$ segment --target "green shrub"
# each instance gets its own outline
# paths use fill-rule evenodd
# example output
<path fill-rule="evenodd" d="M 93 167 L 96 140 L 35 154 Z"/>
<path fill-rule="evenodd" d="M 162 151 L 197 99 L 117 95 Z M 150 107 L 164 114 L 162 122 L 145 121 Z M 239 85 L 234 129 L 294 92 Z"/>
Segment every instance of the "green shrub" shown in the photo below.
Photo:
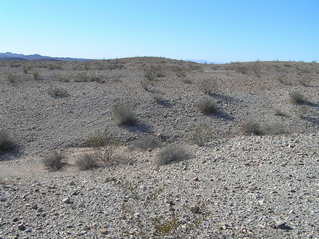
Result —
<path fill-rule="evenodd" d="M 64 166 L 65 162 L 61 161 L 64 159 L 64 156 L 61 154 L 55 151 L 52 154 L 42 159 L 42 163 L 44 164 L 45 168 L 46 168 L 52 171 L 55 171 L 60 169 Z"/>
<path fill-rule="evenodd" d="M 102 147 L 109 145 L 112 141 L 110 134 L 107 128 L 102 132 L 100 131 L 95 132 L 95 134 L 90 135 L 86 141 L 89 147 L 97 148 Z"/>
<path fill-rule="evenodd" d="M 169 146 L 164 149 L 157 155 L 155 163 L 159 166 L 165 165 L 168 164 L 175 162 L 178 162 L 189 159 L 190 158 L 190 154 L 182 147 L 177 145 L 171 145 L 173 146 Z"/>
<path fill-rule="evenodd" d="M 308 101 L 304 95 L 299 92 L 296 91 L 289 94 L 289 95 L 292 103 L 297 105 L 306 104 Z"/>
<path fill-rule="evenodd" d="M 200 112 L 207 115 L 217 113 L 218 109 L 217 108 L 216 102 L 212 99 L 209 99 L 205 98 L 198 101 L 196 105 Z"/>
<path fill-rule="evenodd" d="M 11 151 L 15 150 L 18 146 L 18 145 L 14 139 L 6 132 L 4 131 L 0 131 L 0 154 Z"/>
<path fill-rule="evenodd" d="M 119 126 L 131 126 L 136 124 L 138 120 L 137 119 L 136 115 L 128 104 L 118 103 L 113 106 L 113 112 Z"/>

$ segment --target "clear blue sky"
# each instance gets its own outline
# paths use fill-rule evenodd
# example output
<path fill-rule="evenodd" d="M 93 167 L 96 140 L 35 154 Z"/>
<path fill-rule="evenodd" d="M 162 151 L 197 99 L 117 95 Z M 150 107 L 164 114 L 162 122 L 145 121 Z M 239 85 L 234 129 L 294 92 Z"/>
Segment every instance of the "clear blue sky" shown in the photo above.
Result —
<path fill-rule="evenodd" d="M 38 54 L 52 56 L 91 58 L 115 58 L 141 56 L 158 56 L 179 59 L 200 59 L 219 62 L 267 60 L 319 61 L 319 0 L 166 0 L 0 0 L 0 52 L 10 52 L 26 54 Z"/>

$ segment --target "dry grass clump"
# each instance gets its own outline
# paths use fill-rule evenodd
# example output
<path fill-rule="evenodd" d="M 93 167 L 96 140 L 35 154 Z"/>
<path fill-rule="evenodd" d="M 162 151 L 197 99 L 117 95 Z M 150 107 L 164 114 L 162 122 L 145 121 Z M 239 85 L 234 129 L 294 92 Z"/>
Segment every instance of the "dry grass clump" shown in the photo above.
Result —
<path fill-rule="evenodd" d="M 264 135 L 264 130 L 263 132 L 262 128 L 259 123 L 251 121 L 247 121 L 243 122 L 241 126 L 244 133 L 244 134 L 249 135 Z"/>
<path fill-rule="evenodd" d="M 308 101 L 305 96 L 301 93 L 297 91 L 295 91 L 289 94 L 291 102 L 296 105 L 306 104 Z"/>
<path fill-rule="evenodd" d="M 53 87 L 51 86 L 48 90 L 48 94 L 53 97 L 56 98 L 67 97 L 68 95 L 67 89 L 66 91 L 64 88 L 60 87 Z"/>
<path fill-rule="evenodd" d="M 84 153 L 86 154 L 81 155 L 79 159 L 75 162 L 76 165 L 81 171 L 86 170 L 92 169 L 98 167 L 99 165 L 98 163 L 99 161 L 96 155 L 97 154 L 91 153 Z"/>
<path fill-rule="evenodd" d="M 0 131 L 0 154 L 15 150 L 18 146 L 18 145 L 14 139 L 6 132 L 4 131 Z"/>
<path fill-rule="evenodd" d="M 65 164 L 66 163 L 62 161 L 64 158 L 65 157 L 61 154 L 55 151 L 52 154 L 42 159 L 42 163 L 44 164 L 45 168 L 49 169 L 47 170 L 55 171 L 61 169 Z"/>
<path fill-rule="evenodd" d="M 202 112 L 204 114 L 208 115 L 212 114 L 217 113 L 218 109 L 217 110 L 217 105 L 215 101 L 212 99 L 204 98 L 200 100 L 199 100 L 196 105 L 200 112 Z"/>
<path fill-rule="evenodd" d="M 205 79 L 207 80 L 203 80 L 200 85 L 200 89 L 204 94 L 211 95 L 215 94 L 217 91 L 217 84 L 215 80 L 211 80 Z"/>
<path fill-rule="evenodd" d="M 163 77 L 166 75 L 163 72 L 163 70 L 161 66 L 152 66 L 154 65 L 151 66 L 144 69 L 144 75 L 145 79 L 150 80 L 148 81 L 152 81 L 154 80 L 158 77 Z"/>
<path fill-rule="evenodd" d="M 99 131 L 95 132 L 95 134 L 90 135 L 86 141 L 87 145 L 94 148 L 104 147 L 110 144 L 114 143 L 112 139 L 108 129 L 106 128 L 103 132 Z"/>
<path fill-rule="evenodd" d="M 161 143 L 153 136 L 149 136 L 151 135 L 140 138 L 133 143 L 134 146 L 143 150 L 153 150 L 161 146 Z"/>
<path fill-rule="evenodd" d="M 113 113 L 117 121 L 117 124 L 121 126 L 130 126 L 135 125 L 138 121 L 136 115 L 129 105 L 127 104 L 122 103 L 118 103 L 113 106 Z"/>
<path fill-rule="evenodd" d="M 157 155 L 155 162 L 158 166 L 166 165 L 174 162 L 178 162 L 189 159 L 190 158 L 190 154 L 182 147 L 177 145 L 173 145 L 165 148 Z"/>

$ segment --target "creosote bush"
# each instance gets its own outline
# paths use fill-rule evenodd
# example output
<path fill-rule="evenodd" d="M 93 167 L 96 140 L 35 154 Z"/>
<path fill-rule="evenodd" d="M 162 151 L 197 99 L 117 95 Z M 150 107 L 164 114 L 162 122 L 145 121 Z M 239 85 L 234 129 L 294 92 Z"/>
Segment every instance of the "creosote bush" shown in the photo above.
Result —
<path fill-rule="evenodd" d="M 292 103 L 297 105 L 306 104 L 308 101 L 304 95 L 299 92 L 296 91 L 289 94 L 289 95 Z"/>
<path fill-rule="evenodd" d="M 159 166 L 166 165 L 174 162 L 178 162 L 189 159 L 190 158 L 190 154 L 182 147 L 177 145 L 173 145 L 165 148 L 157 155 L 155 163 Z"/>
<path fill-rule="evenodd" d="M 206 79 L 208 80 L 203 80 L 200 85 L 200 90 L 204 93 L 208 95 L 212 95 L 216 93 L 217 91 L 217 84 L 215 80 L 210 80 Z"/>
<path fill-rule="evenodd" d="M 131 126 L 136 124 L 138 120 L 137 119 L 136 115 L 128 104 L 118 103 L 113 106 L 113 112 L 115 117 L 117 121 L 117 124 L 121 126 Z"/>
<path fill-rule="evenodd" d="M 18 146 L 18 145 L 14 139 L 6 132 L 4 131 L 0 131 L 0 154 L 15 150 Z"/>
<path fill-rule="evenodd" d="M 105 131 L 96 131 L 94 134 L 90 135 L 86 141 L 87 145 L 94 148 L 104 147 L 110 144 L 114 143 L 114 141 L 112 139 L 108 129 L 107 128 L 103 130 Z"/>
<path fill-rule="evenodd" d="M 196 105 L 200 112 L 207 115 L 217 113 L 218 109 L 217 108 L 216 102 L 212 99 L 211 99 L 204 98 L 199 101 L 198 101 Z"/>
<path fill-rule="evenodd" d="M 60 169 L 64 166 L 65 162 L 61 161 L 64 159 L 64 156 L 61 154 L 55 151 L 52 154 L 42 159 L 42 163 L 44 164 L 45 168 L 49 169 L 47 170 L 55 171 Z"/>

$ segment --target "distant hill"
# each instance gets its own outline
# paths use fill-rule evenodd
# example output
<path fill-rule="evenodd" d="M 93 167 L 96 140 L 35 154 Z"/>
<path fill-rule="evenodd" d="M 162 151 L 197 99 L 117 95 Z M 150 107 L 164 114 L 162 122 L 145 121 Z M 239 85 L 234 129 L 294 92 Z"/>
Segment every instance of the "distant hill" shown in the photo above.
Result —
<path fill-rule="evenodd" d="M 54 57 L 44 56 L 37 54 L 29 55 L 19 54 L 8 52 L 4 53 L 0 53 L 0 59 L 9 60 L 27 60 L 46 61 L 87 61 L 92 59 L 75 58 L 63 57 Z"/>

